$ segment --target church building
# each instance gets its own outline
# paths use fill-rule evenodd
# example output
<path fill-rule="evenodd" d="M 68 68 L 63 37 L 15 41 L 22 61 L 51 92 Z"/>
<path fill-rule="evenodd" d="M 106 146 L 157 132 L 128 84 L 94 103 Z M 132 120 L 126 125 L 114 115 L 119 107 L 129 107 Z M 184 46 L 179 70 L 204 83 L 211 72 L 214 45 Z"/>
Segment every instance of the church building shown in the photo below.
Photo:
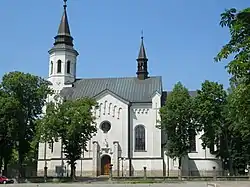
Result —
<path fill-rule="evenodd" d="M 150 76 L 148 69 L 149 64 L 142 36 L 138 56 L 135 60 L 137 61 L 137 68 L 130 70 L 135 72 L 135 77 L 95 78 L 84 78 L 78 79 L 76 76 L 76 66 L 78 53 L 73 44 L 73 38 L 71 34 L 67 14 L 67 9 L 66 0 L 65 1 L 63 13 L 57 34 L 52 49 L 49 50 L 49 75 L 48 79 L 51 83 L 52 89 L 66 99 L 75 99 L 83 97 L 90 97 L 95 98 L 100 107 L 92 114 L 96 116 L 97 132 L 88 143 L 87 148 L 77 162 L 76 171 L 76 176 L 100 176 L 109 174 L 109 167 L 112 163 L 113 176 L 143 176 L 144 168 L 149 176 L 170 176 L 177 175 L 178 171 L 178 161 L 170 158 L 165 154 L 165 145 L 166 138 L 162 131 L 156 127 L 160 120 L 159 109 L 163 105 L 167 95 L 169 92 L 163 90 L 162 76 Z M 63 153 L 61 141 L 51 143 L 39 143 L 37 174 L 39 176 L 43 176 L 46 167 L 48 176 L 68 176 L 70 173 L 70 168 Z M 203 149 L 201 145 L 200 135 L 196 135 L 192 149 L 187 158 L 183 158 L 183 175 L 206 175 L 214 170 L 220 170 L 220 162 L 210 153 L 209 149 Z M 190 90 L 191 96 L 197 93 Z"/>

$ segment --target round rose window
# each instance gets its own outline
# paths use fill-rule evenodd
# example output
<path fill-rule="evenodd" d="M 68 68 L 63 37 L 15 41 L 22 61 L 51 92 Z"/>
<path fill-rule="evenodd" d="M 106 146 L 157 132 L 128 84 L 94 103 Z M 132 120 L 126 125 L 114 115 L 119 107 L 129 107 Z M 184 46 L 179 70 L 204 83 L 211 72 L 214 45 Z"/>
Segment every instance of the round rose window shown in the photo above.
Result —
<path fill-rule="evenodd" d="M 111 124 L 109 123 L 111 122 L 106 121 L 102 122 L 102 123 L 100 127 L 103 132 L 106 133 L 111 129 Z"/>

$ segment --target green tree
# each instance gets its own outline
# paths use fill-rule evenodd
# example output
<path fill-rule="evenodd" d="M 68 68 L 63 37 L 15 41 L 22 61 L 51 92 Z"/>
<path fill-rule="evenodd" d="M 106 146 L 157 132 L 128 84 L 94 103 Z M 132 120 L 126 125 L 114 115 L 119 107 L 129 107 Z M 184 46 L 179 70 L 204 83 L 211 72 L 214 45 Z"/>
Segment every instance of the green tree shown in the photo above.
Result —
<path fill-rule="evenodd" d="M 250 164 L 250 118 L 249 114 L 250 110 L 250 99 L 248 94 L 250 94 L 250 85 L 243 84 L 239 84 L 238 86 L 234 88 L 230 95 L 229 99 L 228 110 L 229 114 L 228 115 L 230 119 L 231 123 L 230 130 L 234 133 L 235 141 L 234 143 L 236 144 L 232 150 L 234 155 L 235 155 L 234 159 L 236 167 L 238 167 L 242 166 L 246 167 L 247 164 Z"/>
<path fill-rule="evenodd" d="M 203 148 L 204 147 L 210 148 L 211 153 L 219 157 L 224 161 L 228 161 L 228 169 L 232 175 L 233 169 L 232 158 L 233 136 L 233 132 L 230 130 L 232 123 L 231 119 L 229 115 L 228 99 L 227 92 L 223 89 L 223 85 L 216 82 L 205 81 L 202 85 L 202 89 L 197 91 L 197 95 L 195 98 L 195 119 L 197 123 L 197 131 L 202 131 L 202 136 L 201 136 Z"/>
<path fill-rule="evenodd" d="M 221 51 L 217 55 L 214 60 L 218 62 L 228 58 L 230 56 L 234 57 L 232 58 L 226 67 L 228 71 L 232 76 L 231 80 L 231 84 L 235 87 L 230 95 L 230 99 L 229 108 L 228 112 L 230 113 L 229 117 L 233 125 L 231 125 L 232 131 L 234 133 L 234 137 L 239 137 L 233 142 L 240 145 L 241 151 L 235 148 L 236 144 L 233 150 L 234 155 L 241 155 L 240 157 L 234 158 L 234 161 L 239 160 L 246 163 L 249 163 L 249 154 L 250 128 L 249 123 L 250 125 L 250 94 L 249 96 L 250 90 L 250 8 L 248 8 L 238 11 L 234 8 L 230 9 L 221 14 L 221 18 L 220 25 L 229 29 L 230 33 L 230 39 L 228 43 L 222 47 Z"/>
<path fill-rule="evenodd" d="M 19 176 L 21 177 L 24 175 L 23 168 L 23 164 L 26 154 L 30 151 L 31 147 L 31 143 L 34 139 L 35 133 L 36 120 L 42 112 L 42 109 L 45 103 L 47 96 L 52 93 L 51 89 L 49 87 L 49 82 L 37 76 L 32 75 L 28 73 L 24 73 L 15 71 L 5 74 L 2 79 L 0 90 L 5 96 L 7 100 L 11 100 L 8 105 L 3 105 L 2 111 L 4 116 L 6 117 L 4 123 L 8 122 L 12 126 L 6 131 L 11 137 L 11 139 L 18 153 Z M 8 107 L 14 109 L 10 115 L 9 115 L 8 111 Z"/>
<path fill-rule="evenodd" d="M 18 104 L 15 100 L 14 98 L 10 97 L 4 92 L 0 89 L 0 167 L 1 169 L 4 163 L 4 173 L 2 174 L 6 175 L 7 173 L 7 167 L 11 158 L 13 147 L 14 149 L 12 134 L 13 136 L 13 130 L 17 123 L 17 119 L 16 121 L 15 116 L 17 110 Z"/>
<path fill-rule="evenodd" d="M 227 58 L 232 55 L 235 57 L 231 60 L 227 66 L 228 71 L 232 76 L 232 81 L 236 83 L 244 82 L 246 83 L 250 83 L 250 76 L 249 72 L 250 66 L 250 8 L 247 8 L 241 11 L 238 11 L 234 8 L 227 10 L 221 14 L 221 18 L 220 25 L 223 27 L 228 27 L 230 32 L 230 41 L 225 45 L 222 48 L 215 58 L 217 62 Z"/>
<path fill-rule="evenodd" d="M 97 131 L 96 126 L 94 122 L 95 118 L 92 114 L 92 108 L 97 106 L 94 100 L 87 98 L 72 100 L 63 101 L 65 102 L 48 103 L 46 113 L 44 117 L 40 121 L 38 127 L 38 138 L 40 142 L 45 142 L 58 141 L 58 139 L 61 139 L 64 153 L 71 167 L 71 175 L 72 179 L 75 179 L 75 165 L 77 160 L 80 159 L 82 153 L 86 148 L 87 141 L 91 139 L 93 134 Z"/>
<path fill-rule="evenodd" d="M 166 153 L 169 157 L 174 159 L 178 159 L 179 163 L 179 177 L 181 177 L 182 165 L 182 159 L 187 156 L 190 151 L 191 140 L 190 137 L 193 133 L 194 129 L 193 112 L 193 101 L 187 89 L 179 82 L 174 86 L 173 90 L 167 97 L 166 102 L 164 106 L 160 109 L 161 123 L 160 127 L 166 135 L 167 139 L 166 146 Z"/>

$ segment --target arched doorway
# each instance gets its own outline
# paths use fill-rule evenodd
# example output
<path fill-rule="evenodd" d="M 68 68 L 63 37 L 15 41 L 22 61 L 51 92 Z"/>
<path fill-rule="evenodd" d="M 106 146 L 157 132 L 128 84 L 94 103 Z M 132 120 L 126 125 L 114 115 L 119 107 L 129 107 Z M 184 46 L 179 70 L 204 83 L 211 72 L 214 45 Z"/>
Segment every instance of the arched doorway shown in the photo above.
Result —
<path fill-rule="evenodd" d="M 109 169 L 111 161 L 111 159 L 109 155 L 104 155 L 101 159 L 101 175 L 109 175 Z"/>

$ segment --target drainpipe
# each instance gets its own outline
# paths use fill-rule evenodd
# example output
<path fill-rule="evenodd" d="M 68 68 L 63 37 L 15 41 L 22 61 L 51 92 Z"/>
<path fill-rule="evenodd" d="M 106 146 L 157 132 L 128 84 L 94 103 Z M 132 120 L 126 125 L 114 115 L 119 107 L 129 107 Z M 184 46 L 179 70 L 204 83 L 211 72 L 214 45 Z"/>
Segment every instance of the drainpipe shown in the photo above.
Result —
<path fill-rule="evenodd" d="M 47 151 L 47 143 L 45 140 L 44 147 L 44 163 L 45 161 L 44 166 L 44 182 L 48 181 L 47 180 L 47 157 L 46 159 Z"/>
<path fill-rule="evenodd" d="M 129 176 L 132 176 L 132 167 L 131 152 L 131 125 L 130 121 L 131 119 L 130 115 L 131 117 L 130 113 L 131 103 L 129 103 L 128 106 L 128 153 L 129 169 Z"/>
<path fill-rule="evenodd" d="M 61 169 L 60 177 L 63 177 L 64 175 L 64 170 L 63 172 L 64 168 L 64 160 L 63 162 L 64 158 L 64 154 L 63 150 L 64 152 L 63 147 L 63 143 L 61 139 L 61 167 L 60 171 Z"/>
<path fill-rule="evenodd" d="M 170 169 L 169 168 L 170 164 L 169 160 L 169 156 L 167 156 L 167 163 L 168 167 L 167 174 L 168 178 L 170 175 Z"/>

